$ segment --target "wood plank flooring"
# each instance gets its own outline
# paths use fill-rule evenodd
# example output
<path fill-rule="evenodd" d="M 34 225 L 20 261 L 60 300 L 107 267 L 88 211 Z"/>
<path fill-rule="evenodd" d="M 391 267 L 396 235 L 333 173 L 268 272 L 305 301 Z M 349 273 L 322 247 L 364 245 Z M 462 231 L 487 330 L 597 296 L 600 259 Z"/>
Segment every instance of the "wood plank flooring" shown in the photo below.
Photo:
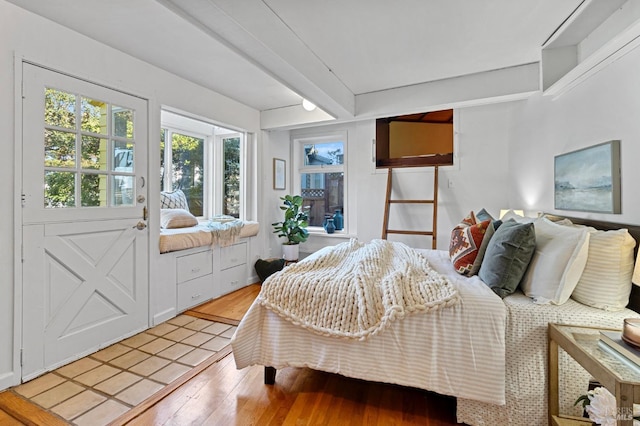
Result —
<path fill-rule="evenodd" d="M 135 425 L 289 425 L 411 425 L 443 426 L 455 425 L 455 399 L 416 389 L 352 379 L 333 374 L 298 368 L 287 368 L 277 371 L 276 385 L 265 385 L 263 381 L 264 369 L 260 365 L 237 371 L 232 355 L 228 355 L 205 369 L 156 403 L 137 411 L 137 417 L 127 419 L 124 424 Z M 209 316 L 239 320 L 251 304 L 260 289 L 260 285 L 253 285 L 203 305 L 192 310 L 194 316 Z M 17 420 L 8 413 L 0 412 L 0 425 L 42 424 L 37 418 L 29 419 L 28 407 L 20 407 L 23 422 Z"/>
<path fill-rule="evenodd" d="M 455 400 L 428 392 L 396 386 L 350 379 L 337 375 L 305 369 L 288 368 L 278 371 L 275 386 L 263 385 L 263 368 L 258 366 L 240 370 L 235 369 L 232 356 L 228 356 L 199 375 L 128 424 L 137 425 L 291 425 L 455 425 Z"/>
<path fill-rule="evenodd" d="M 222 297 L 203 304 L 185 312 L 186 314 L 210 320 L 216 321 L 221 319 L 232 320 L 224 322 L 228 323 L 236 322 L 232 325 L 237 325 L 249 308 L 259 293 L 261 288 L 260 284 L 252 284 Z"/>

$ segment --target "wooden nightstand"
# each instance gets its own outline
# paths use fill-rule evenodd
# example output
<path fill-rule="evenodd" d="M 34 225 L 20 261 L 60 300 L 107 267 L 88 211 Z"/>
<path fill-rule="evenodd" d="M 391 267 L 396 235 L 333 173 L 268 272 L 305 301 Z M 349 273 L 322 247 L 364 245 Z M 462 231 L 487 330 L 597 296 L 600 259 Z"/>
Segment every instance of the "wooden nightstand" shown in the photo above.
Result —
<path fill-rule="evenodd" d="M 616 397 L 619 416 L 617 425 L 632 426 L 633 422 L 632 415 L 634 403 L 640 403 L 640 369 L 635 368 L 623 361 L 618 357 L 599 347 L 599 332 L 607 329 L 577 326 L 563 325 L 549 323 L 548 328 L 549 352 L 549 374 L 548 391 L 549 425 L 575 425 L 592 424 L 584 419 L 559 415 L 558 349 L 562 348 L 598 381 Z"/>

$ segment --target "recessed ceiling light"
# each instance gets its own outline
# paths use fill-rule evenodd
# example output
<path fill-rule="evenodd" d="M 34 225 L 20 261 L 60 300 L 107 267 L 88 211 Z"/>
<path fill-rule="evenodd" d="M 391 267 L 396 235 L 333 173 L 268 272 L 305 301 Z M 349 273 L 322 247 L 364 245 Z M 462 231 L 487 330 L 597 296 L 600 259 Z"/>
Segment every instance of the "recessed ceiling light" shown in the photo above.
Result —
<path fill-rule="evenodd" d="M 316 105 L 308 100 L 307 99 L 303 99 L 302 102 L 302 107 L 307 111 L 313 111 L 316 107 Z"/>

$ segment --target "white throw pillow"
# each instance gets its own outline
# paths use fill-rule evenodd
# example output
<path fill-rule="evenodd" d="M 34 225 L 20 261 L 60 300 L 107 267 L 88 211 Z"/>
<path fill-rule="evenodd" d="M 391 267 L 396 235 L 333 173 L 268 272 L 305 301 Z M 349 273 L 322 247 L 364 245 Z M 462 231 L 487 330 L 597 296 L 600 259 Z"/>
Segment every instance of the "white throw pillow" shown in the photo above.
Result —
<path fill-rule="evenodd" d="M 166 229 L 179 228 L 189 227 L 196 226 L 198 222 L 197 218 L 187 211 L 183 209 L 161 209 L 161 227 Z"/>
<path fill-rule="evenodd" d="M 618 311 L 623 309 L 628 303 L 632 285 L 631 281 L 634 265 L 634 250 L 636 242 L 626 229 L 606 231 L 598 231 L 592 228 L 588 228 L 590 232 L 588 259 L 582 275 L 571 297 L 575 300 L 586 305 L 609 311 Z"/>
<path fill-rule="evenodd" d="M 543 217 L 535 220 L 534 224 L 536 237 L 536 249 L 521 284 L 522 291 L 537 303 L 551 303 L 559 305 L 565 303 L 571 296 L 583 272 L 587 261 L 589 236 L 587 229 L 570 227 L 556 224 Z"/>

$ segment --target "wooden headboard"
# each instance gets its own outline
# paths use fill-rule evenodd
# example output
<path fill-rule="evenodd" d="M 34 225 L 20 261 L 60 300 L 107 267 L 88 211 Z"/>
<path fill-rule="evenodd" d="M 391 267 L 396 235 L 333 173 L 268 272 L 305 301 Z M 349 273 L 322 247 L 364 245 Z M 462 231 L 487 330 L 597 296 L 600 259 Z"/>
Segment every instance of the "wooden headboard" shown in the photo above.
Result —
<path fill-rule="evenodd" d="M 567 216 L 557 216 L 559 215 L 545 213 L 544 216 L 549 218 L 551 220 L 558 220 L 565 218 L 576 224 L 587 225 L 602 230 L 614 230 L 624 228 L 628 229 L 631 236 L 635 239 L 637 243 L 634 251 L 634 255 L 637 256 L 640 240 L 640 225 L 623 224 L 590 219 L 569 217 Z M 632 284 L 632 289 L 628 306 L 628 308 L 640 313 L 640 287 Z"/>

